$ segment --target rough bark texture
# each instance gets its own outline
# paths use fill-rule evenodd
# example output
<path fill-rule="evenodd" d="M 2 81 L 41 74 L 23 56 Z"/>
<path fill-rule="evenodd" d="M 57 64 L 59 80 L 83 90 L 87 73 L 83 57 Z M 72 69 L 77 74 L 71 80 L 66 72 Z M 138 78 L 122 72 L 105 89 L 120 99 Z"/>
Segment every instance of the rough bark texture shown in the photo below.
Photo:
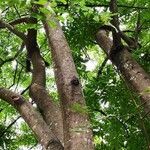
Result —
<path fill-rule="evenodd" d="M 57 86 L 60 97 L 62 104 L 63 114 L 64 136 L 64 148 L 67 150 L 91 150 L 93 149 L 92 138 L 92 133 L 90 127 L 90 125 L 87 113 L 81 113 L 74 109 L 74 106 L 80 106 L 82 110 L 83 109 L 85 108 L 85 103 L 83 95 L 76 70 L 69 46 L 66 40 L 62 30 L 57 20 L 52 15 L 46 16 L 46 20 L 44 23 L 45 28 L 48 39 L 49 44 L 51 48 L 53 63 L 54 61 L 54 68 Z M 50 27 L 49 22 L 49 20 L 53 21 L 56 25 L 56 27 Z"/>
<path fill-rule="evenodd" d="M 31 61 L 33 65 L 32 78 L 32 83 L 30 87 L 30 94 L 31 98 L 35 101 L 41 113 L 41 114 L 46 122 L 53 131 L 60 141 L 63 143 L 63 135 L 62 118 L 60 109 L 59 105 L 56 105 L 53 101 L 49 94 L 47 93 L 45 84 L 46 80 L 45 69 L 45 65 L 42 57 L 40 54 L 40 50 L 39 48 L 36 40 L 37 32 L 35 29 L 30 29 L 28 30 L 26 46 L 27 48 L 28 56 Z M 31 18 L 32 23 L 36 25 L 37 21 L 35 18 Z"/>
<path fill-rule="evenodd" d="M 38 104 L 40 111 L 41 114 L 46 122 L 49 126 L 50 130 L 51 128 L 52 130 L 58 138 L 62 144 L 64 143 L 63 140 L 63 129 L 62 118 L 60 110 L 60 108 L 59 104 L 58 104 L 54 102 L 53 101 L 47 91 L 37 84 L 32 84 L 31 89 L 32 97 L 36 103 L 37 104 Z"/>
<path fill-rule="evenodd" d="M 117 67 L 120 71 L 124 77 L 125 80 L 132 88 L 141 98 L 142 105 L 143 105 L 146 112 L 150 112 L 150 93 L 146 92 L 148 93 L 144 92 L 145 91 L 150 87 L 150 78 L 149 76 L 141 67 L 131 56 L 131 55 L 125 47 L 123 50 L 116 54 L 112 61 Z M 97 33 L 96 38 L 97 36 L 97 41 L 101 48 L 105 51 L 108 56 L 112 46 L 112 41 L 109 39 L 104 30 L 101 30 Z"/>
<path fill-rule="evenodd" d="M 0 98 L 11 104 L 14 108 L 15 107 L 26 122 L 35 134 L 39 142 L 45 149 L 52 150 L 63 150 L 63 148 L 61 144 L 57 138 L 54 134 L 49 128 L 41 116 L 33 107 L 30 103 L 21 96 L 15 93 L 3 88 L 0 88 Z"/>
<path fill-rule="evenodd" d="M 1 24 L 3 28 L 6 28 L 16 35 L 22 39 L 25 44 L 27 48 L 28 54 L 28 58 L 32 62 L 33 66 L 32 83 L 30 87 L 30 91 L 31 97 L 36 103 L 38 108 L 42 111 L 41 115 L 43 116 L 41 118 L 40 114 L 35 111 L 30 103 L 24 101 L 23 98 L 16 94 L 2 88 L 0 88 L 0 98 L 5 100 L 12 104 L 19 112 L 34 132 L 35 133 L 37 138 L 41 144 L 45 149 L 49 149 L 54 150 L 63 149 L 62 145 L 60 142 L 60 140 L 63 144 L 63 135 L 62 118 L 60 108 L 59 106 L 53 103 L 51 98 L 48 94 L 45 88 L 45 67 L 43 59 L 40 54 L 40 51 L 36 40 L 37 32 L 33 27 L 33 29 L 29 29 L 28 32 L 27 36 L 23 33 L 19 31 L 14 28 L 15 22 L 11 24 L 12 23 L 9 24 L 5 22 L 0 20 L 0 24 Z M 25 22 L 27 23 L 31 23 L 36 24 L 37 22 L 36 18 L 30 17 L 32 18 L 28 18 Z M 24 22 L 24 18 L 23 20 L 20 20 L 20 23 Z M 16 24 L 19 23 L 17 20 Z"/>

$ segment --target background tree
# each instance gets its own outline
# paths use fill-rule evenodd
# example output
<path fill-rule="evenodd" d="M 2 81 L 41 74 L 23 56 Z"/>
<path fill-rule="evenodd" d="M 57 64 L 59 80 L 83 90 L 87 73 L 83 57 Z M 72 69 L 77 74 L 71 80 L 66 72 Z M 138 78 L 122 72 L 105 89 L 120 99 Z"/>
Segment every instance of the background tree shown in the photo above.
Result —
<path fill-rule="evenodd" d="M 150 110 L 149 106 L 150 94 L 149 90 L 150 82 L 148 73 L 150 72 L 149 29 L 149 22 L 150 20 L 148 10 L 150 5 L 148 0 L 134 1 L 129 2 L 125 0 L 119 1 L 118 3 L 114 0 L 109 1 L 74 0 L 70 1 L 60 0 L 54 0 L 49 3 L 45 0 L 33 1 L 12 1 L 8 0 L 4 2 L 0 2 L 1 15 L 0 24 L 1 31 L 0 60 L 1 71 L 0 78 L 0 99 L 0 145 L 1 149 L 41 149 L 39 144 L 48 149 L 70 149 L 74 150 L 79 149 L 93 149 L 91 127 L 93 130 L 95 149 L 148 149 L 150 145 L 149 130 L 149 122 L 148 118 Z M 112 51 L 114 34 L 112 36 L 108 31 L 103 28 L 103 25 L 111 25 L 117 31 L 117 35 L 121 39 L 121 43 L 124 47 L 115 47 L 115 50 L 121 49 L 122 50 L 110 56 L 110 51 Z M 90 117 L 91 125 L 89 122 L 88 114 Z M 83 96 L 81 88 L 83 89 L 84 97 Z M 47 68 L 45 66 L 49 64 Z"/>

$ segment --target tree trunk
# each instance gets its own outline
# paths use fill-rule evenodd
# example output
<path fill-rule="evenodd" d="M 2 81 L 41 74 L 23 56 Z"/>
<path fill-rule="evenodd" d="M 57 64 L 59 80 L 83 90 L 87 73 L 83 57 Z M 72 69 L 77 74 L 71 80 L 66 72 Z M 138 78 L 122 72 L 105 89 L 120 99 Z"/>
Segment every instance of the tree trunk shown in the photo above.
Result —
<path fill-rule="evenodd" d="M 47 15 L 46 13 L 46 18 L 45 22 L 43 22 L 46 32 L 50 48 L 51 48 L 52 57 L 54 64 L 54 69 L 57 86 L 60 97 L 62 104 L 63 117 L 64 135 L 64 148 L 67 150 L 92 150 L 93 148 L 92 137 L 92 133 L 88 116 L 87 111 L 85 108 L 85 102 L 81 88 L 81 86 L 77 73 L 73 59 L 71 53 L 71 51 L 65 37 L 61 28 L 61 27 L 56 19 L 53 14 Z M 53 22 L 56 26 L 55 27 L 51 27 L 49 21 Z"/>
<path fill-rule="evenodd" d="M 148 90 L 150 86 L 150 78 L 149 76 L 141 67 L 131 56 L 126 47 L 124 47 L 124 49 L 118 53 L 113 57 L 113 60 L 110 58 L 112 61 L 117 67 L 124 77 L 125 80 L 140 97 L 141 98 L 141 102 L 144 107 L 146 113 L 149 113 L 150 111 L 150 93 L 145 91 Z M 97 34 L 96 36 L 97 38 L 97 42 L 102 49 L 104 50 L 108 57 L 109 57 L 109 53 L 111 49 L 112 45 L 112 41 L 109 39 L 104 30 L 100 30 Z"/>

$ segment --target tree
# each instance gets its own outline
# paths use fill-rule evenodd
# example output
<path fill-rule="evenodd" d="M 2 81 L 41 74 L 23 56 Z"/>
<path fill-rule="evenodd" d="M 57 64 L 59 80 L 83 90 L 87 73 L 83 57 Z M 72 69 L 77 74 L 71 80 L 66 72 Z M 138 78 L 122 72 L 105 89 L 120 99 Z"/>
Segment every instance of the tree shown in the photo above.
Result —
<path fill-rule="evenodd" d="M 2 142 L 0 145 L 3 149 L 14 149 L 24 147 L 36 147 L 37 143 L 41 144 L 44 149 L 62 149 L 71 150 L 86 149 L 90 150 L 94 149 L 93 141 L 96 149 L 132 149 L 139 147 L 139 149 L 145 149 L 150 146 L 149 135 L 149 122 L 148 118 L 150 110 L 150 94 L 149 90 L 150 84 L 149 70 L 149 53 L 148 49 L 149 45 L 148 36 L 148 22 L 149 18 L 147 17 L 148 1 L 140 2 L 128 2 L 128 5 L 124 5 L 124 2 L 117 3 L 116 0 L 111 0 L 110 3 L 103 2 L 102 4 L 97 1 L 76 0 L 72 1 L 60 1 L 54 0 L 50 2 L 44 0 L 34 1 L 10 1 L 1 2 L 1 17 L 0 21 L 1 35 L 1 54 L 0 58 L 1 74 L 0 100 L 1 105 L 1 130 L 0 137 Z M 103 63 L 100 67 L 97 66 L 93 72 L 88 71 L 87 67 L 92 64 L 91 57 L 96 58 L 95 63 Z M 23 133 L 15 137 L 17 132 L 15 124 L 17 121 Z M 17 119 L 13 119 L 10 124 L 2 123 L 11 119 L 18 115 Z M 104 26 L 105 24 L 112 29 L 109 31 Z M 124 24 L 126 31 L 120 30 Z M 112 32 L 112 41 L 108 32 Z M 17 120 L 22 117 L 25 122 Z M 112 60 L 112 64 L 108 63 L 108 59 Z M 98 47 L 98 45 L 103 49 L 105 53 Z M 50 73 L 54 70 L 54 76 Z M 141 103 L 137 102 L 140 98 Z M 137 143 L 131 142 L 137 140 Z M 118 68 L 115 69 L 114 65 Z M 33 131 L 34 135 L 30 132 Z M 134 16 L 129 14 L 135 14 Z"/>

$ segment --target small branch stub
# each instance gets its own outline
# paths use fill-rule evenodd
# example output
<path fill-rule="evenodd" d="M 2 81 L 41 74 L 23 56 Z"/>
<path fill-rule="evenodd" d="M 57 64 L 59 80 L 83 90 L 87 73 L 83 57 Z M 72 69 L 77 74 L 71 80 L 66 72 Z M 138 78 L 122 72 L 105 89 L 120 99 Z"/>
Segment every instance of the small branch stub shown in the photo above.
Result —
<path fill-rule="evenodd" d="M 17 96 L 16 97 L 15 95 L 11 97 L 15 104 L 19 105 L 23 104 L 24 101 L 23 100 L 21 97 Z"/>

